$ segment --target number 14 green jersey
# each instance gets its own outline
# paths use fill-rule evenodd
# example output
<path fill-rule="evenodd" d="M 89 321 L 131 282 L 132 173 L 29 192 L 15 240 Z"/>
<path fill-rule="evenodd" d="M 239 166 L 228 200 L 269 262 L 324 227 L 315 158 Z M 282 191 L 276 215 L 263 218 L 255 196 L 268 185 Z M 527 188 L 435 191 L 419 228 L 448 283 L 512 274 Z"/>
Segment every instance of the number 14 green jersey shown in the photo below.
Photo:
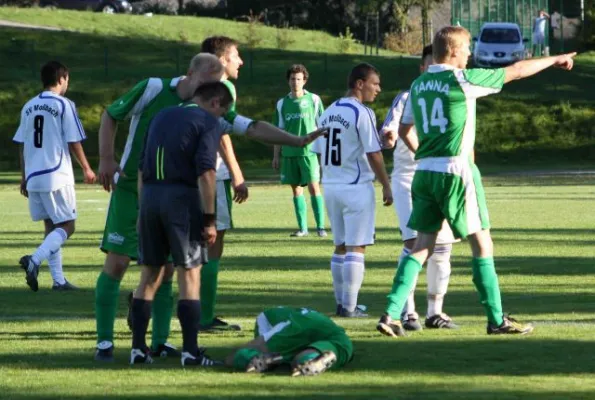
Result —
<path fill-rule="evenodd" d="M 443 157 L 470 156 L 473 150 L 475 139 L 476 117 L 476 98 L 498 93 L 504 84 L 504 69 L 458 69 L 446 64 L 437 64 L 429 67 L 428 71 L 415 80 L 411 87 L 409 100 L 406 105 L 402 120 L 406 124 L 415 124 L 419 141 L 419 145 L 415 159 Z"/>

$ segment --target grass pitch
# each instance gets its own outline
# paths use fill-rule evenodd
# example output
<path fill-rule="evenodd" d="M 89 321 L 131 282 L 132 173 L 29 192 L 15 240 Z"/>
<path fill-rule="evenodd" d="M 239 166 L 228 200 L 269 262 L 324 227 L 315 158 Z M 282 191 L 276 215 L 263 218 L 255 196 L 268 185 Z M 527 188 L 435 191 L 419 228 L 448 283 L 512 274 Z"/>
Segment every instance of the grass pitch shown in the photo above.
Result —
<path fill-rule="evenodd" d="M 30 222 L 26 200 L 20 196 L 12 175 L 2 175 L 0 190 L 0 370 L 0 398 L 15 399 L 198 399 L 493 399 L 591 399 L 595 390 L 595 362 L 592 355 L 594 326 L 595 282 L 593 263 L 595 256 L 595 216 L 591 211 L 595 195 L 592 178 L 541 178 L 487 179 L 487 194 L 491 215 L 496 256 L 505 310 L 537 326 L 533 335 L 526 337 L 487 337 L 484 317 L 471 281 L 468 245 L 454 245 L 453 273 L 444 309 L 463 327 L 458 331 L 424 331 L 396 341 L 379 335 L 373 328 L 384 307 L 401 244 L 393 209 L 378 205 L 377 244 L 367 250 L 365 279 L 359 302 L 368 305 L 372 317 L 361 320 L 337 319 L 354 340 L 355 358 L 345 369 L 309 379 L 290 378 L 285 370 L 261 377 L 222 370 L 180 369 L 179 360 L 158 360 L 155 365 L 130 367 L 127 363 L 131 338 L 125 323 L 125 293 L 134 287 L 138 278 L 137 266 L 132 266 L 122 285 L 123 293 L 116 326 L 116 364 L 99 366 L 92 359 L 95 342 L 94 286 L 104 259 L 97 247 L 102 233 L 108 195 L 94 187 L 77 187 L 79 216 L 76 233 L 64 249 L 65 276 L 83 289 L 75 293 L 55 293 L 50 290 L 51 280 L 47 267 L 41 267 L 40 291 L 34 294 L 26 286 L 23 273 L 16 265 L 20 256 L 31 252 L 41 240 L 42 225 Z M 308 306 L 330 314 L 334 308 L 329 267 L 332 240 L 313 237 L 294 239 L 288 236 L 295 226 L 289 188 L 277 186 L 252 186 L 249 202 L 233 209 L 237 229 L 228 234 L 221 272 L 217 314 L 244 327 L 240 334 L 201 334 L 200 341 L 216 359 L 252 336 L 253 318 L 264 308 L 279 305 Z M 419 313 L 425 312 L 425 274 L 421 274 L 417 299 Z M 173 319 L 171 343 L 182 344 L 178 321 Z"/>

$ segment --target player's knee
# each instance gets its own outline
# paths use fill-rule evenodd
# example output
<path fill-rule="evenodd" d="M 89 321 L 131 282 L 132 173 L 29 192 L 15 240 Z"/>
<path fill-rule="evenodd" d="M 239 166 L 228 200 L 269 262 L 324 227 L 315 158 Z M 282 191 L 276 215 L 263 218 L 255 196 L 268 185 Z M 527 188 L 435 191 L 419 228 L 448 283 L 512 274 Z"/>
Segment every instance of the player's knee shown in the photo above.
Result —
<path fill-rule="evenodd" d="M 71 221 L 67 221 L 63 223 L 57 224 L 55 226 L 56 228 L 60 228 L 64 230 L 66 233 L 68 238 L 69 238 L 74 234 L 75 230 L 75 222 L 76 221 L 72 220 Z"/>
<path fill-rule="evenodd" d="M 106 260 L 104 266 L 104 272 L 110 276 L 121 281 L 129 265 L 130 261 L 130 257 L 110 252 L 106 257 Z"/>
<path fill-rule="evenodd" d="M 319 183 L 313 182 L 308 185 L 308 189 L 311 196 L 316 196 L 320 194 L 320 188 L 318 184 Z"/>

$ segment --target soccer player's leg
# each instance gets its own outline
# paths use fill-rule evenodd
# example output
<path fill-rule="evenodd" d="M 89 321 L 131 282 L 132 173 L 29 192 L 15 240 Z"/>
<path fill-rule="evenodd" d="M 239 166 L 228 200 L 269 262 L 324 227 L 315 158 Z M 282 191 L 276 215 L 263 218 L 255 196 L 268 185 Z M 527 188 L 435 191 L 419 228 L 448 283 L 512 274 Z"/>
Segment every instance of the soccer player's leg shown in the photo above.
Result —
<path fill-rule="evenodd" d="M 301 171 L 302 183 L 308 186 L 311 200 L 311 203 L 316 223 L 318 237 L 326 237 L 327 233 L 325 229 L 325 219 L 324 200 L 320 188 L 320 168 L 317 155 L 308 155 L 310 156 L 299 157 L 300 169 Z"/>
<path fill-rule="evenodd" d="M 418 235 L 411 253 L 402 259 L 397 269 L 391 290 L 388 296 L 388 303 L 384 313 L 376 328 L 382 333 L 389 336 L 404 336 L 404 333 L 397 322 L 422 266 L 433 250 L 438 232 L 444 218 L 439 206 L 434 199 L 433 188 L 435 176 L 431 172 L 418 170 L 415 174 L 412 185 L 413 201 L 413 209 L 408 223 L 408 227 L 417 231 Z"/>
<path fill-rule="evenodd" d="M 487 205 L 479 171 L 474 164 L 470 164 L 462 169 L 460 176 L 452 176 L 444 186 L 448 192 L 448 196 L 444 196 L 445 202 L 442 206 L 449 224 L 453 231 L 455 237 L 468 237 L 471 246 L 473 257 L 472 261 L 473 281 L 479 294 L 480 302 L 484 307 L 488 321 L 487 334 L 497 334 L 506 333 L 523 334 L 531 332 L 533 327 L 529 325 L 523 325 L 504 317 L 502 309 L 500 290 L 493 257 L 493 243 L 489 232 L 490 226 Z"/>
<path fill-rule="evenodd" d="M 345 225 L 342 211 L 343 207 L 341 195 L 341 188 L 334 188 L 335 185 L 330 185 L 325 188 L 324 196 L 325 204 L 327 210 L 335 247 L 335 250 L 331 258 L 330 264 L 337 311 L 337 315 L 342 314 L 343 278 L 343 273 L 346 249 L 345 248 Z"/>
<path fill-rule="evenodd" d="M 215 244 L 209 248 L 208 257 L 208 262 L 203 265 L 201 271 L 201 290 L 200 294 L 201 304 L 201 314 L 200 327 L 201 331 L 238 331 L 242 328 L 236 324 L 230 324 L 220 318 L 215 316 L 215 310 L 218 282 L 218 274 L 220 262 L 223 253 L 225 232 L 233 228 L 232 211 L 232 201 L 230 180 L 219 180 L 217 184 L 216 194 L 217 198 L 216 203 L 216 218 L 217 238 Z"/>
<path fill-rule="evenodd" d="M 181 357 L 181 366 L 202 366 L 207 367 L 221 364 L 206 356 L 198 347 L 198 336 L 201 314 L 200 289 L 200 271 L 203 263 L 207 256 L 208 249 L 203 244 L 203 230 L 199 195 L 196 190 L 183 189 L 176 193 L 171 189 L 167 201 L 167 213 L 162 217 L 162 221 L 169 245 L 170 252 L 177 271 L 179 294 L 177 313 L 182 330 L 183 342 Z"/>
<path fill-rule="evenodd" d="M 37 278 L 39 271 L 39 267 L 43 261 L 51 259 L 54 254 L 59 252 L 62 246 L 73 233 L 75 229 L 76 211 L 76 198 L 73 186 L 66 186 L 52 192 L 32 192 L 30 196 L 29 204 L 31 215 L 33 220 L 44 220 L 46 227 L 46 234 L 45 239 L 32 255 L 23 256 L 20 261 L 20 265 L 26 272 L 26 277 L 27 283 L 33 291 L 38 291 L 38 283 Z M 55 257 L 51 261 L 55 264 Z M 65 284 L 65 281 L 57 283 Z"/>
<path fill-rule="evenodd" d="M 443 223 L 442 228 L 438 234 L 437 243 L 432 254 L 427 261 L 427 310 L 425 324 L 426 327 L 432 329 L 457 329 L 458 327 L 447 314 L 443 312 L 443 306 L 444 298 L 447 292 L 451 271 L 451 265 L 450 260 L 452 249 L 452 244 L 458 240 L 454 238 L 452 231 L 445 220 Z"/>
<path fill-rule="evenodd" d="M 137 193 L 118 188 L 111 193 L 103 237 L 101 245 L 101 250 L 107 253 L 103 268 L 97 280 L 95 295 L 95 311 L 97 331 L 97 350 L 95 356 L 96 361 L 113 361 L 114 337 L 114 325 L 119 302 L 120 284 L 131 260 L 136 260 L 138 256 L 137 222 L 138 212 L 138 200 Z"/>
<path fill-rule="evenodd" d="M 302 181 L 299 161 L 300 157 L 281 157 L 281 183 L 290 185 L 292 190 L 294 210 L 298 226 L 298 230 L 289 235 L 292 237 L 303 237 L 308 235 L 307 216 L 307 206 L 302 186 L 306 185 Z"/>
<path fill-rule="evenodd" d="M 342 317 L 367 317 L 367 314 L 357 307 L 358 295 L 364 280 L 365 262 L 365 247 L 374 243 L 375 223 L 375 195 L 373 183 L 344 187 L 342 195 L 345 203 L 344 214 L 346 252 L 343 273 Z"/>
<path fill-rule="evenodd" d="M 399 223 L 399 227 L 403 242 L 403 247 L 401 252 L 397 261 L 397 265 L 401 262 L 403 258 L 409 255 L 412 249 L 418 233 L 406 225 L 410 217 L 412 209 L 411 187 L 413 174 L 400 174 L 393 176 L 391 184 L 393 195 L 395 208 Z M 413 331 L 417 331 L 422 329 L 416 309 L 414 296 L 417 283 L 417 278 L 416 278 L 400 318 L 404 329 Z"/>

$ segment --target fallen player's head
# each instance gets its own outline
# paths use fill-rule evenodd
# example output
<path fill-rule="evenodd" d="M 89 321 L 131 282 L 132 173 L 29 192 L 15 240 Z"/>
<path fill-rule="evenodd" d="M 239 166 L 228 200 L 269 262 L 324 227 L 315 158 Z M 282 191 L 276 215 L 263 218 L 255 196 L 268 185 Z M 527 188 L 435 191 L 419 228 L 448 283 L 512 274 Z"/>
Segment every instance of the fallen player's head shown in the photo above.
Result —
<path fill-rule="evenodd" d="M 192 89 L 195 91 L 198 86 L 205 83 L 220 81 L 224 71 L 223 65 L 216 56 L 206 53 L 199 53 L 193 57 L 190 63 L 187 74 L 187 78 L 190 79 Z"/>
<path fill-rule="evenodd" d="M 462 27 L 458 26 L 448 26 L 439 30 L 434 37 L 433 48 L 433 57 L 435 63 L 452 65 L 457 68 L 465 68 L 471 54 L 470 49 L 470 43 L 471 37 L 469 31 Z"/>
<path fill-rule="evenodd" d="M 216 117 L 220 117 L 226 113 L 233 101 L 232 95 L 228 87 L 223 83 L 219 81 L 214 82 L 210 82 L 199 86 L 194 93 L 194 101 L 201 107 Z"/>
<path fill-rule="evenodd" d="M 56 89 L 60 95 L 64 95 L 68 89 L 69 77 L 69 71 L 67 67 L 63 64 L 57 61 L 50 61 L 42 66 L 40 73 L 41 80 L 43 85 L 44 89 Z"/>
<path fill-rule="evenodd" d="M 380 84 L 380 73 L 373 65 L 366 63 L 360 63 L 353 68 L 350 73 L 348 79 L 348 87 L 351 94 L 357 97 L 363 102 L 373 102 L 376 97 L 381 91 Z"/>

